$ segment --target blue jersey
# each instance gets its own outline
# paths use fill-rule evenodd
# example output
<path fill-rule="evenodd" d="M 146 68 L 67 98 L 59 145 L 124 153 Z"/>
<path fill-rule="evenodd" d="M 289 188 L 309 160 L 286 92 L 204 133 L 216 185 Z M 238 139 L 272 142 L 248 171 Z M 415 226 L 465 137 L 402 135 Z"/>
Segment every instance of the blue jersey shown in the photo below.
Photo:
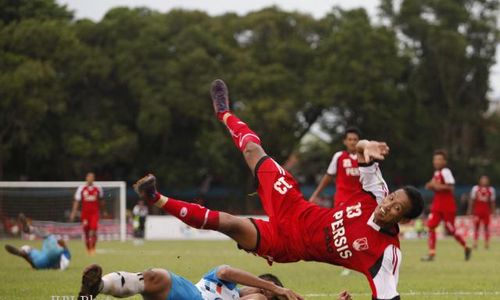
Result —
<path fill-rule="evenodd" d="M 196 285 L 196 286 L 200 291 L 204 300 L 235 300 L 239 299 L 239 290 L 236 283 L 228 281 L 223 280 L 217 277 L 217 272 L 219 268 L 224 266 L 220 266 L 213 269 L 206 273 L 203 277 Z"/>
<path fill-rule="evenodd" d="M 216 273 L 220 266 L 208 271 L 199 282 L 195 285 L 184 278 L 177 275 L 175 273 L 169 272 L 171 277 L 172 285 L 171 289 L 167 298 L 167 300 L 187 299 L 194 300 L 236 300 L 240 299 L 239 294 L 239 290 L 236 283 L 223 280 L 217 277 Z"/>
<path fill-rule="evenodd" d="M 64 256 L 69 262 L 70 256 L 71 258 L 69 251 L 58 244 L 57 238 L 53 235 L 48 235 L 43 241 L 42 248 L 41 250 L 33 249 L 28 254 L 36 269 L 43 269 L 60 268 L 61 257 Z"/>

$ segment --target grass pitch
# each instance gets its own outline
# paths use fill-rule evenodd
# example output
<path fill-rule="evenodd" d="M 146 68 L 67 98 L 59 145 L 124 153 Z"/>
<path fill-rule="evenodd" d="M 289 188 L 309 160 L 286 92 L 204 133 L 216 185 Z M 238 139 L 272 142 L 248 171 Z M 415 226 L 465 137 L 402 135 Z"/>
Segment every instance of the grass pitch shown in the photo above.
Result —
<path fill-rule="evenodd" d="M 59 300 L 68 299 L 61 296 L 77 295 L 79 288 L 81 272 L 87 264 L 96 263 L 102 265 L 105 273 L 113 271 L 140 271 L 152 267 L 160 267 L 168 269 L 196 283 L 206 271 L 217 265 L 226 264 L 245 269 L 256 274 L 271 272 L 279 276 L 286 286 L 293 288 L 308 299 L 335 299 L 335 295 L 343 289 L 349 290 L 356 299 L 371 299 L 369 286 L 364 276 L 353 272 L 348 276 L 339 276 L 341 268 L 324 264 L 307 262 L 267 265 L 265 260 L 236 249 L 235 243 L 228 241 L 174 241 L 146 242 L 140 246 L 130 242 L 98 242 L 98 254 L 94 257 L 88 257 L 85 253 L 83 242 L 73 241 L 68 243 L 73 255 L 69 269 L 65 271 L 33 271 L 26 262 L 5 252 L 4 245 L 8 243 L 18 246 L 28 244 L 34 247 L 41 247 L 41 241 L 28 242 L 17 240 L 1 240 L 0 261 L 0 299 L 27 299 L 52 300 L 59 296 Z M 438 242 L 438 255 L 436 261 L 431 263 L 420 262 L 420 257 L 426 253 L 426 240 L 402 241 L 403 262 L 400 274 L 399 291 L 403 299 L 500 299 L 500 240 L 493 240 L 490 250 L 479 249 L 473 252 L 472 260 L 464 263 L 463 252 L 454 240 L 446 239 Z M 140 295 L 129 299 L 141 299 Z M 107 299 L 103 295 L 96 299 Z"/>

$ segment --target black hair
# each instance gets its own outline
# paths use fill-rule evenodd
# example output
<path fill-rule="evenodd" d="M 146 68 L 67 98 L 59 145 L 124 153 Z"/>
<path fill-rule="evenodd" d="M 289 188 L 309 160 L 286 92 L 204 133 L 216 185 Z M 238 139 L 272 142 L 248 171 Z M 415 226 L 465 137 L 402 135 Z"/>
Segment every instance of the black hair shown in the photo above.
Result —
<path fill-rule="evenodd" d="M 260 278 L 264 280 L 272 282 L 278 286 L 281 287 L 283 287 L 283 285 L 281 281 L 280 281 L 278 277 L 270 273 L 266 273 L 258 276 Z"/>
<path fill-rule="evenodd" d="M 348 134 L 351 133 L 356 134 L 358 137 L 359 138 L 361 137 L 361 133 L 359 129 L 357 127 L 351 126 L 349 127 L 347 127 L 344 133 L 343 138 L 343 139 L 347 138 Z"/>
<path fill-rule="evenodd" d="M 442 149 L 438 149 L 436 150 L 435 150 L 433 154 L 434 156 L 437 155 L 441 155 L 444 159 L 445 160 L 447 161 L 448 159 L 448 154 L 446 150 Z"/>
<path fill-rule="evenodd" d="M 283 287 L 283 285 L 281 281 L 280 281 L 278 277 L 270 273 L 266 273 L 258 276 L 260 278 L 264 280 L 272 282 L 276 285 L 280 287 Z M 270 299 L 273 300 L 278 300 L 281 299 L 276 296 Z"/>
<path fill-rule="evenodd" d="M 421 194 L 419 190 L 416 188 L 412 186 L 406 186 L 402 188 L 405 192 L 407 195 L 409 199 L 411 204 L 411 209 L 403 216 L 410 219 L 414 219 L 418 217 L 422 213 L 424 204 L 423 203 L 423 199 Z"/>

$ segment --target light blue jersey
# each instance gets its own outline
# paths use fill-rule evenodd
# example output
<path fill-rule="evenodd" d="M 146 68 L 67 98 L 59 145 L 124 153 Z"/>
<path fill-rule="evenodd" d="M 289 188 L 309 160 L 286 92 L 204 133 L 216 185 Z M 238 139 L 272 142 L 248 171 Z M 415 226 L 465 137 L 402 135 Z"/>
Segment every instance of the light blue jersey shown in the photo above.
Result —
<path fill-rule="evenodd" d="M 71 257 L 69 251 L 58 244 L 57 238 L 53 235 L 50 235 L 43 239 L 42 250 L 32 249 L 28 254 L 36 269 L 42 269 L 61 268 L 61 260 L 64 259 L 68 261 Z"/>
<path fill-rule="evenodd" d="M 172 283 L 172 287 L 166 300 L 179 300 L 183 299 L 196 300 L 239 300 L 239 290 L 236 283 L 222 280 L 217 277 L 216 273 L 220 266 L 208 271 L 199 282 L 195 285 L 183 278 L 171 272 L 170 273 Z"/>
<path fill-rule="evenodd" d="M 203 278 L 195 285 L 201 293 L 204 300 L 235 300 L 239 299 L 239 290 L 236 283 L 223 280 L 217 277 L 217 273 L 218 269 L 225 266 L 220 266 L 211 270 L 203 276 Z"/>

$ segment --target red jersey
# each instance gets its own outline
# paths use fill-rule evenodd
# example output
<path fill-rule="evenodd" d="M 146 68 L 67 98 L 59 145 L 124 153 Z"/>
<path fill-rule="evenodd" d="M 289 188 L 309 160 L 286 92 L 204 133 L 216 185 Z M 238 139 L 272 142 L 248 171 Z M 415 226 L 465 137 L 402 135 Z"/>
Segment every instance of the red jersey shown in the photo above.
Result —
<path fill-rule="evenodd" d="M 340 151 L 335 153 L 326 172 L 332 176 L 336 176 L 336 191 L 334 197 L 334 206 L 340 205 L 344 201 L 346 200 L 354 193 L 361 190 L 360 175 L 358 168 L 358 163 L 356 154 L 352 154 L 346 151 Z"/>
<path fill-rule="evenodd" d="M 451 212 L 456 213 L 456 205 L 454 196 L 453 191 L 445 190 L 447 191 L 435 191 L 434 194 L 433 201 L 431 209 L 431 212 Z M 449 168 L 444 168 L 434 172 L 433 180 L 442 184 L 455 185 L 455 180 Z"/>
<path fill-rule="evenodd" d="M 380 228 L 374 221 L 374 210 L 388 194 L 387 186 L 382 177 L 377 163 L 359 167 L 362 188 L 351 195 L 343 204 L 333 208 L 324 208 L 307 201 L 302 195 L 295 179 L 272 159 L 267 158 L 257 164 L 255 171 L 259 184 L 258 193 L 270 221 L 253 220 L 259 234 L 259 240 L 255 252 L 269 261 L 282 262 L 292 262 L 300 260 L 324 262 L 345 267 L 363 273 L 369 281 L 374 299 L 398 299 L 397 286 L 401 256 L 398 237 L 399 229 L 397 225 L 389 229 Z"/>
<path fill-rule="evenodd" d="M 82 216 L 86 216 L 95 214 L 99 214 L 100 201 L 103 197 L 103 191 L 101 187 L 97 185 L 89 185 L 85 184 L 78 187 L 74 197 L 75 200 L 81 202 L 82 208 Z"/>
<path fill-rule="evenodd" d="M 491 203 L 494 202 L 496 197 L 494 188 L 489 186 L 480 186 L 476 185 L 472 188 L 470 197 L 473 201 L 473 214 L 477 215 L 480 214 L 491 214 Z"/>

